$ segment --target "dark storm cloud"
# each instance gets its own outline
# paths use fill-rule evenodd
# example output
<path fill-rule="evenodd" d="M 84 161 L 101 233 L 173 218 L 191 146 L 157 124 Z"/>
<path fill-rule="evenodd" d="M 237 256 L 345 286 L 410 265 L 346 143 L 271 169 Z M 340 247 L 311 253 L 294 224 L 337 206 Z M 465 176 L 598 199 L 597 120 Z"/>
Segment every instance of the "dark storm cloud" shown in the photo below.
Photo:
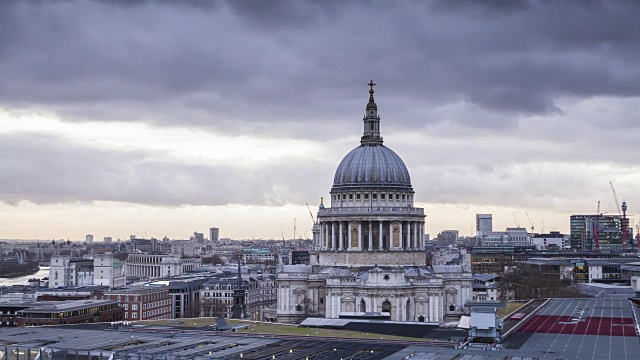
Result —
<path fill-rule="evenodd" d="M 4 108 L 37 108 L 56 111 L 67 120 L 123 120 L 144 121 L 173 126 L 203 126 L 231 132 L 293 132 L 311 137 L 341 134 L 338 125 L 360 117 L 366 98 L 364 83 L 373 78 L 379 85 L 378 97 L 382 112 L 403 120 L 394 126 L 403 127 L 443 121 L 439 118 L 407 116 L 424 108 L 464 102 L 495 113 L 496 122 L 477 123 L 473 117 L 452 119 L 460 124 L 512 129 L 516 117 L 563 114 L 558 99 L 600 96 L 611 97 L 636 97 L 640 95 L 640 2 L 522 1 L 396 3 L 284 1 L 179 2 L 165 1 L 106 1 L 94 2 L 60 1 L 52 2 L 4 2 L 0 17 L 0 104 Z M 321 131 L 311 132 L 291 124 L 316 120 Z"/>
<path fill-rule="evenodd" d="M 206 165 L 198 164 L 188 164 L 180 160 L 172 160 L 164 154 L 141 151 L 117 151 L 71 142 L 67 139 L 39 134 L 26 133 L 18 135 L 0 135 L 0 169 L 4 170 L 0 181 L 0 202 L 15 204 L 25 200 L 40 204 L 72 202 L 113 201 L 167 206 L 186 205 L 216 205 L 241 204 L 280 206 L 290 203 L 303 203 L 311 201 L 306 195 L 320 193 L 322 189 L 307 179 L 331 171 L 327 164 L 291 157 L 260 164 L 243 165 L 236 162 L 220 162 Z"/>

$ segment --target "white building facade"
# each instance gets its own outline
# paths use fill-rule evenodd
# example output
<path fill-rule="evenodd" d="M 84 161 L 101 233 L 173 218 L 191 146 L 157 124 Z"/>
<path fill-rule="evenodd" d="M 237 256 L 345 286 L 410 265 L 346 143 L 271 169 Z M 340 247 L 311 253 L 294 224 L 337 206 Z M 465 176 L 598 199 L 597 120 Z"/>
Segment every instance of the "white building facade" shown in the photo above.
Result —
<path fill-rule="evenodd" d="M 123 263 L 114 258 L 112 254 L 96 254 L 93 259 L 73 258 L 68 255 L 56 255 L 52 256 L 49 271 L 49 288 L 56 288 L 72 286 L 101 285 L 112 288 L 118 288 L 124 286 L 126 281 L 123 271 Z"/>
<path fill-rule="evenodd" d="M 312 265 L 279 265 L 277 277 L 278 291 L 278 322 L 297 322 L 308 316 L 323 316 L 327 318 L 354 317 L 372 317 L 397 321 L 426 322 L 438 322 L 467 313 L 464 304 L 472 298 L 472 276 L 465 265 L 427 266 L 424 233 L 425 216 L 423 208 L 414 207 L 414 193 L 407 168 L 399 156 L 383 144 L 383 139 L 380 135 L 380 118 L 374 98 L 373 83 L 370 83 L 370 96 L 363 121 L 364 132 L 359 145 L 343 158 L 336 171 L 330 197 L 330 208 L 321 201 L 314 227 L 314 245 L 318 255 L 312 258 Z"/>

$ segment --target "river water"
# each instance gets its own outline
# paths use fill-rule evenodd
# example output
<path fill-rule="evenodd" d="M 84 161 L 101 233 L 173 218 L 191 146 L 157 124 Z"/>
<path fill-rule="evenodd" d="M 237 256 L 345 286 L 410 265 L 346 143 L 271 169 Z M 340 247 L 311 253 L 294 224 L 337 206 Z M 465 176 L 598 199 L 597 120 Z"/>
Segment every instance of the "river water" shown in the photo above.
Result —
<path fill-rule="evenodd" d="M 40 266 L 39 270 L 34 274 L 17 277 L 11 278 L 0 278 L 0 286 L 23 285 L 28 285 L 28 280 L 32 278 L 37 278 L 41 279 L 49 276 L 49 267 L 44 266 Z"/>

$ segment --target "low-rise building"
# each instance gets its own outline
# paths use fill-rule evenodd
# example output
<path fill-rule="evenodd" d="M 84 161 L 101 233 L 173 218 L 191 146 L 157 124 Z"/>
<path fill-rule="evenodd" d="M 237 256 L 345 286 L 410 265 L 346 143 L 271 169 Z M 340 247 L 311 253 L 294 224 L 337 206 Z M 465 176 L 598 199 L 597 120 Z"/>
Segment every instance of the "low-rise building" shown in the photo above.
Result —
<path fill-rule="evenodd" d="M 199 309 L 200 291 L 208 279 L 204 278 L 194 278 L 192 279 L 171 280 L 166 285 L 172 298 L 172 302 L 173 306 L 172 311 L 172 318 L 180 318 L 199 317 Z"/>
<path fill-rule="evenodd" d="M 73 324 L 107 322 L 122 321 L 124 318 L 124 310 L 117 301 L 105 300 L 72 300 L 74 301 L 39 303 L 35 303 L 34 306 L 21 310 L 17 311 L 17 326 L 33 326 L 52 325 Z"/>
<path fill-rule="evenodd" d="M 621 281 L 621 270 L 619 264 L 600 259 L 567 258 L 563 259 L 533 258 L 526 261 L 522 262 L 522 266 L 532 268 L 542 274 L 550 274 L 558 277 L 562 279 L 570 279 L 574 283 L 589 283 L 596 282 L 609 283 Z"/>
<path fill-rule="evenodd" d="M 200 258 L 184 257 L 178 254 L 129 254 L 126 263 L 126 275 L 148 278 L 168 278 L 180 275 L 186 272 L 196 269 L 202 265 Z"/>
<path fill-rule="evenodd" d="M 268 249 L 242 249 L 242 259 L 245 264 L 274 264 L 275 260 L 274 254 Z"/>
<path fill-rule="evenodd" d="M 548 234 L 535 234 L 531 239 L 531 245 L 535 247 L 538 250 L 562 250 L 568 247 L 569 241 L 568 237 L 556 231 L 553 231 Z"/>
<path fill-rule="evenodd" d="M 499 275 L 495 274 L 473 274 L 473 301 L 495 301 L 499 300 L 498 283 Z"/>
<path fill-rule="evenodd" d="M 508 228 L 504 231 L 497 232 L 495 231 L 483 233 L 483 234 L 480 238 L 480 242 L 482 246 L 500 246 L 504 245 L 519 246 L 531 246 L 531 236 L 525 228 L 516 227 L 514 228 Z"/>
<path fill-rule="evenodd" d="M 51 259 L 49 271 L 49 288 L 55 288 L 77 286 L 102 285 L 114 288 L 120 287 L 125 284 L 125 278 L 123 272 L 123 264 L 111 254 L 99 254 L 92 258 L 75 258 L 68 255 L 54 255 Z"/>
<path fill-rule="evenodd" d="M 172 300 L 168 288 L 148 287 L 137 287 L 133 288 L 114 290 L 102 294 L 99 298 L 118 301 L 124 309 L 124 316 L 125 320 L 150 320 L 171 319 L 172 311 Z"/>

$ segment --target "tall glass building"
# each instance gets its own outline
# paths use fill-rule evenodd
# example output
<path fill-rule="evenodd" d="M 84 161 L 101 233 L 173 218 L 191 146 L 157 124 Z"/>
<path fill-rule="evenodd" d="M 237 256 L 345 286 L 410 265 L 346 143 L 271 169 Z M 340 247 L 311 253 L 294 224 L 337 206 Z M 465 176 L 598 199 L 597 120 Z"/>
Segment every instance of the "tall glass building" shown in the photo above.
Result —
<path fill-rule="evenodd" d="M 601 251 L 623 251 L 623 245 L 622 217 L 618 215 L 601 215 L 599 216 L 595 215 L 572 215 L 570 218 L 570 244 L 572 249 L 577 250 L 596 250 L 596 241 L 595 236 L 597 228 L 597 238 L 599 245 Z M 629 227 L 627 230 L 626 240 L 627 244 L 626 248 L 631 250 L 634 246 L 634 240 L 633 229 Z"/>

